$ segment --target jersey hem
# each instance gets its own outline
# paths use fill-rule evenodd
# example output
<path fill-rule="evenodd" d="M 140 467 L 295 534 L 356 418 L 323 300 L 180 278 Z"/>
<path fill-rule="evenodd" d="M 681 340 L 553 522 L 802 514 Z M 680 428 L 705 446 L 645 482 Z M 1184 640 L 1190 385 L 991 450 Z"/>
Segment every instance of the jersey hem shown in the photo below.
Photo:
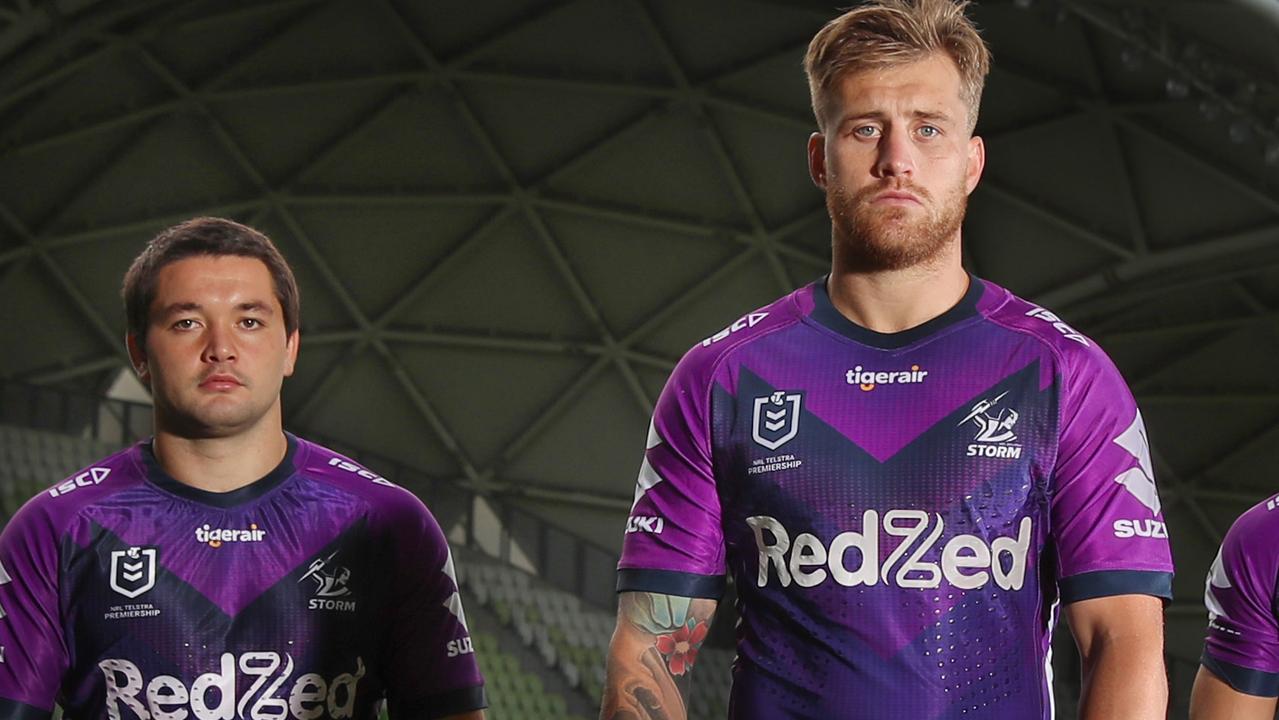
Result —
<path fill-rule="evenodd" d="M 484 709 L 489 706 L 484 685 L 463 688 L 432 695 L 411 703 L 403 704 L 395 703 L 396 707 L 389 708 L 391 716 L 408 720 L 422 719 L 431 720 Z"/>
<path fill-rule="evenodd" d="M 1104 570 L 1084 573 L 1062 578 L 1058 582 L 1062 603 L 1068 603 L 1095 598 L 1129 594 L 1151 595 L 1170 603 L 1172 599 L 1172 573 L 1164 571 L 1134 570 Z"/>
<path fill-rule="evenodd" d="M 1272 673 L 1245 667 L 1214 658 L 1205 651 L 1201 657 L 1201 664 L 1215 675 L 1226 682 L 1236 691 L 1250 695 L 1270 698 L 1279 697 L 1279 673 Z"/>
<path fill-rule="evenodd" d="M 721 598 L 725 590 L 726 580 L 723 575 L 705 575 L 676 571 L 653 569 L 636 569 L 618 569 L 617 592 L 652 592 L 674 596 L 712 599 L 717 600 Z"/>

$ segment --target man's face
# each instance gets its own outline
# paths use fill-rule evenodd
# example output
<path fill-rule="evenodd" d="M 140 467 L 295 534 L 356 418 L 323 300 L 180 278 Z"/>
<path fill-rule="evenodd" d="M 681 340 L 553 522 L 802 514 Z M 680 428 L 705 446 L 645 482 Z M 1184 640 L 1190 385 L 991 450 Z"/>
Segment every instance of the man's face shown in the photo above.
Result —
<path fill-rule="evenodd" d="M 150 384 L 156 408 L 157 429 L 187 437 L 227 437 L 244 433 L 264 422 L 279 423 L 279 396 L 283 378 L 292 374 L 298 347 L 298 334 L 286 336 L 283 312 L 266 265 L 255 258 L 235 256 L 198 256 L 176 261 L 160 269 L 143 349 L 132 334 L 129 338 L 130 354 L 144 381 Z"/>
<path fill-rule="evenodd" d="M 917 62 L 847 76 L 833 88 L 825 134 L 814 134 L 809 143 L 810 170 L 815 183 L 825 190 L 838 254 L 861 271 L 897 270 L 930 262 L 958 238 L 968 195 L 976 186 L 985 162 L 982 140 L 971 136 L 968 126 L 969 108 L 960 96 L 961 80 L 953 60 L 937 53 Z"/>

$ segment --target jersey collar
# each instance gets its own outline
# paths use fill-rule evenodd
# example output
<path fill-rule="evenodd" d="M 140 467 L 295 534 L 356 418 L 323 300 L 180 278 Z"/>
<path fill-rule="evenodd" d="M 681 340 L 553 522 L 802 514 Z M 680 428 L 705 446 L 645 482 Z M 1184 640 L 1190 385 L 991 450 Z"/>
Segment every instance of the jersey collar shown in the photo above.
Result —
<path fill-rule="evenodd" d="M 150 483 L 172 494 L 207 505 L 223 508 L 231 508 L 255 500 L 276 488 L 295 473 L 294 457 L 298 449 L 298 438 L 286 431 L 287 451 L 281 463 L 260 479 L 238 489 L 222 493 L 203 490 L 187 485 L 175 479 L 162 469 L 154 453 L 153 439 L 142 443 L 142 455 Z"/>
<path fill-rule="evenodd" d="M 889 350 L 900 349 L 932 335 L 944 328 L 976 315 L 978 303 L 984 293 L 984 283 L 970 274 L 968 289 L 958 303 L 944 313 L 918 326 L 895 333 L 882 333 L 865 328 L 848 319 L 834 307 L 827 290 L 828 274 L 814 284 L 814 308 L 811 314 L 812 319 L 823 326 L 859 343 L 872 347 Z"/>

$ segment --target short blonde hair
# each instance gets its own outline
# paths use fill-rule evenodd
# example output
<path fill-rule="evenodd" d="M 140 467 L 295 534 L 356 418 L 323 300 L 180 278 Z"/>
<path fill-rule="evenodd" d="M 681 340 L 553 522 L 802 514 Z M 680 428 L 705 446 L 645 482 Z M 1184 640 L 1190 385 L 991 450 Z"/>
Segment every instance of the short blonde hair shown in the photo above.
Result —
<path fill-rule="evenodd" d="M 849 11 L 827 23 L 811 41 L 804 62 L 814 113 L 819 127 L 823 132 L 835 85 L 846 76 L 867 70 L 880 69 L 922 60 L 933 53 L 942 52 L 955 62 L 961 78 L 961 97 L 969 109 L 969 131 L 975 128 L 982 89 L 991 64 L 991 53 L 965 12 L 969 0 L 875 0 Z"/>

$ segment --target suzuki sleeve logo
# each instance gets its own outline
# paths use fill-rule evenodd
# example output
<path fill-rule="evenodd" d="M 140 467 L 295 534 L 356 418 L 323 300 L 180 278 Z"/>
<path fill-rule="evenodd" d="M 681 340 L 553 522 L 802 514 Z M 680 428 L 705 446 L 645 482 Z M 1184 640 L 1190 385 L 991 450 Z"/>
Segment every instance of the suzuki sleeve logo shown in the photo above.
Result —
<path fill-rule="evenodd" d="M 777 450 L 795 437 L 798 433 L 802 394 L 777 391 L 768 396 L 755 398 L 753 409 L 752 436 L 756 443 L 769 450 Z"/>
<path fill-rule="evenodd" d="M 1129 469 L 1113 479 L 1121 485 L 1143 505 L 1156 515 L 1160 513 L 1161 505 L 1154 479 L 1153 467 L 1146 432 L 1139 410 L 1131 425 L 1113 441 L 1134 457 L 1138 462 L 1139 467 Z"/>
<path fill-rule="evenodd" d="M 652 466 L 647 456 L 648 451 L 662 444 L 662 440 L 655 427 L 655 421 L 651 420 L 646 445 L 646 450 L 639 474 L 631 511 L 633 512 L 641 499 L 649 489 L 660 483 L 663 479 Z"/>
<path fill-rule="evenodd" d="M 1209 571 L 1205 589 L 1205 605 L 1210 614 L 1210 621 L 1214 621 L 1220 618 L 1230 618 L 1213 592 L 1214 588 L 1225 590 L 1233 588 L 1223 566 L 1221 551 L 1219 551 Z"/>

